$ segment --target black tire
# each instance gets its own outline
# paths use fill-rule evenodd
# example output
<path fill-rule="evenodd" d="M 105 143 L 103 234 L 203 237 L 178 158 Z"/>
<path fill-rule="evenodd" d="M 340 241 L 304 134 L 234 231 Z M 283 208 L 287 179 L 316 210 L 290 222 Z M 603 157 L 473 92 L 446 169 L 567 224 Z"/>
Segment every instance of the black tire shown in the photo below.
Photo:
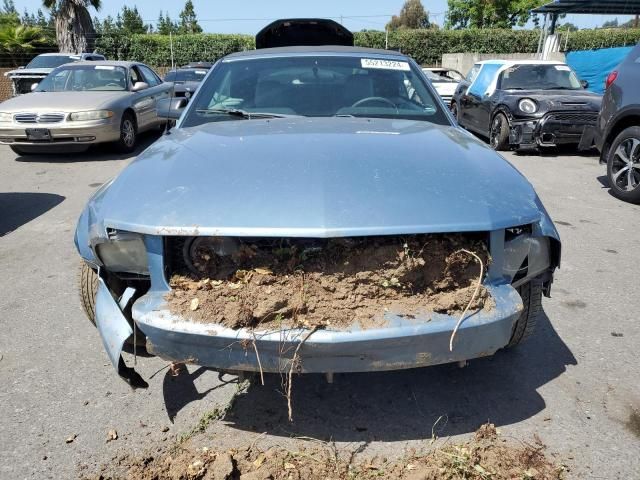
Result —
<path fill-rule="evenodd" d="M 509 150 L 509 124 L 506 116 L 502 113 L 498 113 L 493 117 L 490 128 L 489 141 L 492 148 L 497 151 Z"/>
<path fill-rule="evenodd" d="M 453 100 L 450 106 L 450 109 L 453 116 L 460 125 L 459 112 L 458 107 L 456 102 L 454 101 Z"/>
<path fill-rule="evenodd" d="M 129 112 L 123 114 L 120 127 L 120 137 L 116 144 L 117 150 L 122 153 L 130 153 L 134 151 L 137 143 L 137 123 L 134 115 Z"/>
<path fill-rule="evenodd" d="M 607 176 L 610 186 L 612 194 L 621 200 L 636 204 L 640 203 L 640 127 L 634 126 L 625 129 L 615 138 L 607 155 Z"/>
<path fill-rule="evenodd" d="M 78 274 L 78 290 L 82 307 L 90 322 L 95 326 L 95 303 L 98 285 L 98 275 L 86 262 L 82 261 L 80 267 Z"/>
<path fill-rule="evenodd" d="M 506 348 L 512 348 L 518 345 L 527 339 L 534 331 L 538 316 L 542 313 L 542 283 L 538 280 L 533 280 L 517 288 L 518 292 L 521 296 L 524 308 L 519 318 L 516 322 L 514 326 L 511 338 Z"/>

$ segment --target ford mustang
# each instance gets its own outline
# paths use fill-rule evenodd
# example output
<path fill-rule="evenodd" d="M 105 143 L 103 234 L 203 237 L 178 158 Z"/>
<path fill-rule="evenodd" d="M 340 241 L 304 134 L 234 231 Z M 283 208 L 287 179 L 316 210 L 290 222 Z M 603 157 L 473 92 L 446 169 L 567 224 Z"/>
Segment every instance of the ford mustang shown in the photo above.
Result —
<path fill-rule="evenodd" d="M 458 126 L 417 64 L 401 53 L 352 47 L 350 36 L 330 21 L 326 35 L 301 36 L 299 23 L 290 47 L 269 48 L 271 37 L 282 43 L 294 20 L 271 25 L 257 50 L 231 54 L 214 65 L 193 97 L 165 106 L 170 116 L 179 117 L 176 126 L 94 194 L 79 218 L 74 240 L 81 258 L 80 293 L 87 315 L 96 324 L 113 366 L 133 387 L 146 385 L 121 354 L 126 345 L 145 345 L 148 352 L 172 361 L 194 363 L 225 371 L 280 372 L 290 370 L 326 373 L 401 369 L 474 359 L 518 344 L 532 332 L 543 294 L 549 295 L 553 274 L 560 261 L 560 238 L 531 184 L 502 157 Z"/>

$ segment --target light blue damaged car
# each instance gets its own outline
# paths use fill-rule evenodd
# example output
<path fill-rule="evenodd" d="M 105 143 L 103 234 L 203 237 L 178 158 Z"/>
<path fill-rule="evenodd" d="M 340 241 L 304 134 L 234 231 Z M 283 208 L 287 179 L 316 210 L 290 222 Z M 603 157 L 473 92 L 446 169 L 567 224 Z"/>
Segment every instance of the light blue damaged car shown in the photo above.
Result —
<path fill-rule="evenodd" d="M 258 50 L 232 54 L 216 62 L 187 106 L 184 98 L 165 105 L 164 115 L 178 119 L 176 126 L 94 194 L 79 218 L 74 242 L 83 261 L 79 285 L 85 310 L 100 332 L 105 349 L 118 373 L 134 387 L 147 385 L 121 353 L 127 343 L 145 344 L 148 352 L 171 361 L 193 363 L 225 371 L 281 372 L 289 367 L 302 338 L 306 339 L 299 353 L 305 358 L 296 368 L 302 372 L 326 373 L 405 369 L 473 359 L 516 345 L 529 335 L 541 310 L 541 296 L 549 295 L 555 269 L 559 266 L 561 249 L 558 233 L 530 183 L 497 153 L 459 128 L 416 62 L 401 53 L 352 47 L 351 34 L 332 22 L 275 22 L 258 35 Z M 471 312 L 460 323 L 460 313 L 435 313 L 413 316 L 399 315 L 391 309 L 379 312 L 386 321 L 371 328 L 324 328 L 307 337 L 304 328 L 263 331 L 190 320 L 173 312 L 166 301 L 176 268 L 197 264 L 195 246 L 214 239 L 217 245 L 239 245 L 259 239 L 313 243 L 320 250 L 328 239 L 428 235 L 470 235 L 483 241 L 492 259 L 481 281 L 492 300 L 492 307 Z M 223 257 L 228 253 L 221 247 L 210 254 Z M 455 349 L 449 345 L 456 327 Z"/>

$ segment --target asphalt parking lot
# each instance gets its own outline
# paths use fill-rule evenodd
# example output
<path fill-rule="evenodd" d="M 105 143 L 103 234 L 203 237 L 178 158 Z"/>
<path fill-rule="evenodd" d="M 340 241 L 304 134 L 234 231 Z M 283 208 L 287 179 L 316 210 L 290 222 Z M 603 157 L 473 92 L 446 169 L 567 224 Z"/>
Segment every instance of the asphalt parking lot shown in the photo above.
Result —
<path fill-rule="evenodd" d="M 487 420 L 496 424 L 504 434 L 528 442 L 537 434 L 551 453 L 570 467 L 570 478 L 637 478 L 640 467 L 640 368 L 637 349 L 640 345 L 638 270 L 640 263 L 640 237 L 639 206 L 624 203 L 609 195 L 603 169 L 595 157 L 552 152 L 542 155 L 504 155 L 534 184 L 564 240 L 562 265 L 535 336 L 518 350 L 471 362 L 465 369 L 450 365 L 401 372 L 341 375 L 329 386 L 320 375 L 297 378 L 294 395 L 295 423 L 289 424 L 279 377 L 268 377 L 266 387 L 256 384 L 240 395 L 221 421 L 212 423 L 203 435 L 217 446 L 231 447 L 261 441 L 282 444 L 303 436 L 335 441 L 344 446 L 363 445 L 363 455 L 381 453 L 390 457 L 403 455 L 408 448 L 424 446 L 435 434 L 442 438 L 466 436 Z M 237 390 L 237 382 L 204 368 L 189 367 L 189 373 L 174 377 L 167 373 L 166 363 L 156 358 L 140 358 L 137 370 L 150 382 L 150 389 L 134 392 L 114 374 L 96 331 L 83 316 L 75 286 L 79 258 L 73 244 L 74 224 L 90 193 L 124 168 L 130 159 L 101 148 L 83 154 L 49 157 L 17 157 L 7 146 L 0 149 L 0 385 L 0 478 L 73 478 L 121 454 L 154 451 L 193 428 L 207 413 L 226 406 Z M 107 433 L 115 428 L 119 439 L 107 443 Z M 147 146 L 156 137 L 145 137 Z"/>

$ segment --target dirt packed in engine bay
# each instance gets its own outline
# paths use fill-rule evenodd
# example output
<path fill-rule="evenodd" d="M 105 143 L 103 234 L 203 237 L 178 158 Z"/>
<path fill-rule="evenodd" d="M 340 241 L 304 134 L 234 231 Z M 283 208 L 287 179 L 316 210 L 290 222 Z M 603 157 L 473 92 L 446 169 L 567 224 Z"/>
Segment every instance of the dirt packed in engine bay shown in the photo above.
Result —
<path fill-rule="evenodd" d="M 188 247 L 184 268 L 174 272 L 170 279 L 172 289 L 167 298 L 171 312 L 196 322 L 220 324 L 235 329 L 244 327 L 270 329 L 293 327 L 346 329 L 356 322 L 364 329 L 383 325 L 386 310 L 412 319 L 416 315 L 432 312 L 451 313 L 462 312 L 472 299 L 480 275 L 480 263 L 470 251 L 482 259 L 485 275 L 490 257 L 485 242 L 476 237 L 457 235 L 414 235 L 403 237 L 363 237 L 320 240 L 296 239 L 257 239 L 251 240 L 216 237 L 200 237 Z M 492 307 L 493 303 L 486 290 L 482 286 L 469 308 L 473 310 Z"/>

